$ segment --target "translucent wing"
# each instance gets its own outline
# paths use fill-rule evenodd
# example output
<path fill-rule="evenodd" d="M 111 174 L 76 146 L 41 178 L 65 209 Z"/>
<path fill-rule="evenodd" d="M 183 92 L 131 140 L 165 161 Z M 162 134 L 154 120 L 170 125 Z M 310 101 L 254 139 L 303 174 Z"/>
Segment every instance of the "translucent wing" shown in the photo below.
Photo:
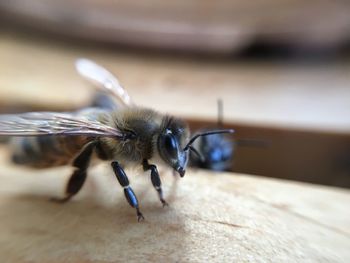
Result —
<path fill-rule="evenodd" d="M 111 95 L 119 101 L 125 106 L 129 106 L 133 105 L 130 97 L 124 88 L 120 84 L 116 77 L 106 69 L 90 60 L 82 58 L 77 60 L 76 61 L 75 66 L 80 75 L 86 79 L 94 83 L 96 87 L 107 93 Z"/>
<path fill-rule="evenodd" d="M 33 112 L 31 113 L 0 115 L 0 135 L 11 136 L 28 136 L 51 135 L 74 135 L 97 136 L 112 137 L 121 139 L 125 138 L 125 134 L 117 129 L 101 123 L 97 121 L 87 119 L 87 118 L 66 113 L 44 112 Z"/>

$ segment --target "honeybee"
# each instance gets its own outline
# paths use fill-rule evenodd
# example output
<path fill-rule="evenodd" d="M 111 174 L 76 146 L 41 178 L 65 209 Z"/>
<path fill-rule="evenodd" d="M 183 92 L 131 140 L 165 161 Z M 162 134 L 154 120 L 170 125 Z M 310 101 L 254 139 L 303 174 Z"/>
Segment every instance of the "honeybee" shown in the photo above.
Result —
<path fill-rule="evenodd" d="M 235 139 L 233 140 L 229 134 L 224 134 L 220 133 L 218 134 L 214 134 L 211 136 L 203 136 L 193 144 L 195 151 L 190 152 L 190 166 L 216 171 L 227 171 L 232 170 L 235 153 L 238 147 L 253 147 L 266 148 L 270 144 L 267 140 L 253 139 L 247 138 Z M 218 115 L 217 128 L 222 129 L 224 125 L 223 124 L 223 104 L 221 98 L 218 101 Z M 201 129 L 196 132 L 201 133 L 210 130 L 206 129 Z"/>
<path fill-rule="evenodd" d="M 130 165 L 142 165 L 144 171 L 150 171 L 150 178 L 153 185 L 163 206 L 168 205 L 163 196 L 162 186 L 157 167 L 151 160 L 163 162 L 167 166 L 176 171 L 182 178 L 185 174 L 190 152 L 196 150 L 191 146 L 198 138 L 214 134 L 227 133 L 232 133 L 234 130 L 226 130 L 208 131 L 194 135 L 191 139 L 188 126 L 184 121 L 173 116 L 162 114 L 153 110 L 137 106 L 133 103 L 130 97 L 114 75 L 104 68 L 87 59 L 77 59 L 75 66 L 80 75 L 94 84 L 96 88 L 105 93 L 116 103 L 116 107 L 85 108 L 75 112 L 64 113 L 50 112 L 33 112 L 29 113 L 0 115 L 0 136 L 8 136 L 15 137 L 13 141 L 14 148 L 12 158 L 14 163 L 40 168 L 71 164 L 75 168 L 67 184 L 64 197 L 55 201 L 66 202 L 79 192 L 83 185 L 87 176 L 87 171 L 94 152 L 100 160 L 109 160 L 119 183 L 123 188 L 125 197 L 128 202 L 136 211 L 138 221 L 143 220 L 138 199 L 129 183 L 124 167 Z"/>
<path fill-rule="evenodd" d="M 235 145 L 234 141 L 226 134 L 213 134 L 213 136 L 206 137 L 202 137 L 195 142 L 194 146 L 197 152 L 195 153 L 194 151 L 190 152 L 190 165 L 196 167 L 217 171 L 225 171 L 229 170 L 232 166 L 232 162 L 234 153 Z M 218 101 L 218 116 L 217 127 L 222 128 L 223 126 L 223 104 L 221 98 Z M 209 130 L 207 129 L 202 129 L 198 131 L 200 133 Z"/>

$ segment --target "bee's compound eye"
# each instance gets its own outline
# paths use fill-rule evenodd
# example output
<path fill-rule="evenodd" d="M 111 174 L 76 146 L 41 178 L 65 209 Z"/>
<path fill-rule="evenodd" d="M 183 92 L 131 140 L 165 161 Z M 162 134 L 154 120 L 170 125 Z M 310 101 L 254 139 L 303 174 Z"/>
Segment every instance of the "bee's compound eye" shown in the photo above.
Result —
<path fill-rule="evenodd" d="M 221 150 L 219 149 L 213 149 L 210 153 L 210 160 L 214 162 L 218 162 L 223 160 L 223 154 Z"/>
<path fill-rule="evenodd" d="M 164 146 L 168 154 L 172 157 L 176 157 L 177 155 L 177 150 L 178 146 L 175 136 L 171 134 L 167 134 L 165 135 L 164 136 Z"/>

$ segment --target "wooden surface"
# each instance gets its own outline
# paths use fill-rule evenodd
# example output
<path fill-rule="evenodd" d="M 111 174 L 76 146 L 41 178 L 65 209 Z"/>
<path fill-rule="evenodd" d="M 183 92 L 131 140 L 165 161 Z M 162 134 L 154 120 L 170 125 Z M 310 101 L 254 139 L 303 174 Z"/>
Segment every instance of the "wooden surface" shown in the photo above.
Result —
<path fill-rule="evenodd" d="M 88 57 L 105 66 L 115 73 L 137 103 L 142 105 L 188 118 L 217 120 L 217 98 L 223 98 L 225 107 L 225 122 L 230 123 L 240 123 L 254 126 L 345 133 L 350 134 L 350 91 L 348 87 L 350 82 L 350 65 L 347 60 L 316 64 L 311 63 L 253 62 L 235 61 L 179 57 L 144 53 L 132 51 L 114 51 L 109 48 L 104 49 L 90 46 L 86 43 L 65 43 L 55 39 L 51 40 L 10 32 L 2 32 L 0 38 L 0 105 L 2 109 L 15 105 L 25 105 L 40 109 L 46 108 L 57 109 L 78 107 L 88 102 L 92 91 L 87 83 L 82 80 L 74 70 L 74 60 L 79 57 Z"/>
<path fill-rule="evenodd" d="M 171 173 L 161 169 L 166 198 L 170 206 L 162 209 L 148 175 L 135 171 L 129 171 L 132 186 L 137 194 L 146 220 L 140 223 L 137 222 L 134 210 L 129 207 L 124 198 L 121 187 L 107 165 L 101 164 L 91 169 L 83 189 L 74 200 L 64 205 L 48 202 L 49 196 L 61 196 L 70 170 L 68 167 L 41 171 L 33 171 L 11 166 L 7 162 L 7 153 L 4 148 L 0 148 L 0 233 L 0 262 L 126 262 L 209 262 L 350 262 L 350 191 L 299 183 L 289 182 L 236 174 L 214 173 L 190 170 L 183 179 L 173 177 Z"/>
<path fill-rule="evenodd" d="M 67 168 L 39 171 L 10 166 L 6 161 L 6 151 L 2 148 L 0 152 L 0 261 L 73 262 L 167 261 L 176 262 L 249 262 L 350 262 L 350 191 L 238 174 L 218 174 L 192 170 L 182 179 L 174 178 L 167 170 L 161 169 L 166 196 L 171 207 L 162 209 L 148 177 L 139 171 L 129 171 L 131 181 L 140 201 L 146 221 L 138 224 L 134 212 L 125 201 L 122 190 L 107 164 L 94 167 L 90 172 L 88 180 L 81 193 L 70 203 L 59 205 L 47 201 L 52 196 L 61 196 L 72 168 Z M 75 108 L 89 101 L 91 91 L 75 72 L 72 64 L 76 58 L 82 56 L 94 59 L 116 73 L 137 103 L 186 117 L 216 119 L 216 97 L 225 98 L 225 117 L 228 122 L 239 122 L 254 125 L 349 133 L 350 128 L 349 64 L 344 62 L 320 66 L 281 64 L 245 64 L 234 62 L 168 57 L 168 56 L 106 50 L 84 47 L 81 43 L 71 44 L 34 38 L 22 34 L 0 33 L 0 107 L 4 109 L 12 105 L 22 105 L 39 109 L 50 108 L 54 109 Z"/>

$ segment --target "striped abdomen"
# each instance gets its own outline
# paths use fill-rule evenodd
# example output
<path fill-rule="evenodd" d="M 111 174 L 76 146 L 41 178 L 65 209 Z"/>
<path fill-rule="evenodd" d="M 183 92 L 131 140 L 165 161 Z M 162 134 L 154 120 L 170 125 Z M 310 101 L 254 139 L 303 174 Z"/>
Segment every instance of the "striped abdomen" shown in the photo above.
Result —
<path fill-rule="evenodd" d="M 91 140 L 90 138 L 79 136 L 39 136 L 37 137 L 19 137 L 11 139 L 11 143 L 14 149 L 12 159 L 14 163 L 19 164 L 26 165 L 37 168 L 42 168 L 65 165 L 69 164 L 72 160 L 83 148 L 85 144 Z"/>

